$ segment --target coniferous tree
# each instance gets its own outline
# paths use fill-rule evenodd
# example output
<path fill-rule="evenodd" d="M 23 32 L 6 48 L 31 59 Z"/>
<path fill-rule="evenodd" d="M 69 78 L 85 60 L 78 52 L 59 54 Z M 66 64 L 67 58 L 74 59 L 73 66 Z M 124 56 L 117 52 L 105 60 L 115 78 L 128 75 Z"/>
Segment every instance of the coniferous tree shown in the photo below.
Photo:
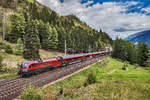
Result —
<path fill-rule="evenodd" d="M 17 41 L 17 43 L 15 49 L 15 54 L 18 55 L 22 55 L 23 51 L 22 47 L 23 47 L 22 39 L 20 37 Z"/>
<path fill-rule="evenodd" d="M 58 34 L 56 29 L 54 28 L 56 27 L 53 27 L 51 36 L 50 40 L 51 42 L 50 43 L 50 47 L 53 49 L 57 49 L 58 43 Z"/>
<path fill-rule="evenodd" d="M 42 10 L 41 14 L 40 15 L 42 16 L 40 16 L 44 23 L 45 22 L 46 23 L 52 21 L 50 20 L 51 16 L 51 12 L 52 13 L 49 9 L 50 8 L 44 7 Z"/>
<path fill-rule="evenodd" d="M 66 37 L 66 32 L 64 28 L 65 27 L 56 27 L 56 28 L 58 32 L 58 41 L 59 39 L 58 44 L 58 49 L 60 50 L 64 50 Z"/>
<path fill-rule="evenodd" d="M 39 53 L 40 45 L 40 41 L 38 36 L 39 36 L 38 30 L 37 29 L 38 25 L 38 21 L 37 20 L 33 20 L 29 22 L 28 23 L 26 29 L 26 33 L 24 37 L 24 46 L 23 57 L 26 59 L 39 59 L 40 57 Z"/>
<path fill-rule="evenodd" d="M 11 26 L 11 32 L 10 33 L 6 35 L 6 39 L 11 42 L 16 43 L 18 39 L 19 38 L 23 38 L 23 36 L 25 33 L 25 28 L 26 24 L 25 19 L 23 15 L 16 14 L 12 14 L 14 15 L 11 15 L 11 24 L 12 28 Z"/>
<path fill-rule="evenodd" d="M 38 30 L 40 39 L 41 47 L 44 49 L 50 49 L 50 43 L 51 43 L 50 39 L 52 35 L 53 30 L 52 29 L 50 25 L 48 24 L 50 23 L 45 24 L 42 20 L 39 21 Z"/>
<path fill-rule="evenodd" d="M 140 41 L 139 42 L 137 48 L 137 63 L 142 66 L 146 66 L 146 62 L 148 59 L 148 50 L 149 50 L 147 45 L 144 43 Z"/>
<path fill-rule="evenodd" d="M 128 41 L 126 44 L 127 57 L 127 61 L 128 61 L 132 64 L 136 63 L 136 49 L 135 45 L 131 42 Z"/>
<path fill-rule="evenodd" d="M 33 19 L 39 19 L 39 15 L 38 8 L 35 1 L 34 2 L 32 5 L 31 11 L 32 10 L 31 12 L 32 18 Z"/>

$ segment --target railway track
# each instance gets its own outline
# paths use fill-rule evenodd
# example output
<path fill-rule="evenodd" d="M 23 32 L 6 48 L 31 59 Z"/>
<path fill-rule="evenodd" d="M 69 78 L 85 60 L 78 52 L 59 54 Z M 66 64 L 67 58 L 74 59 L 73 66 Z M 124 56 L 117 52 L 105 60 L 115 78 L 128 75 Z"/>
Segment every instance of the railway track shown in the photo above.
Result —
<path fill-rule="evenodd" d="M 101 59 L 102 59 L 107 56 L 104 56 L 102 57 L 90 59 L 86 61 L 81 62 L 66 66 L 67 67 L 62 67 L 55 69 L 51 71 L 50 71 L 37 75 L 27 78 L 19 78 L 19 77 L 6 80 L 2 81 L 0 81 L 0 100 L 13 100 L 11 99 L 18 97 L 20 93 L 24 87 L 28 87 L 31 83 L 32 84 L 39 87 L 43 86 L 54 81 L 59 79 L 63 77 L 71 74 L 83 68 L 96 62 Z"/>

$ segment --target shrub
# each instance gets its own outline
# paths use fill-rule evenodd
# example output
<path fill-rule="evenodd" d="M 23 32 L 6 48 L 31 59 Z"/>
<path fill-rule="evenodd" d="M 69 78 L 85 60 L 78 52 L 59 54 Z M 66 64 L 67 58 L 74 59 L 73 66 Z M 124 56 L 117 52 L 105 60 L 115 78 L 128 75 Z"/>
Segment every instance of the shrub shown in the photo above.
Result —
<path fill-rule="evenodd" d="M 5 43 L 1 41 L 0 42 L 0 50 L 3 49 L 4 49 L 5 45 Z"/>
<path fill-rule="evenodd" d="M 97 79 L 96 81 L 96 77 L 93 73 L 89 73 L 87 80 L 87 83 L 90 84 L 96 83 Z"/>
<path fill-rule="evenodd" d="M 128 70 L 128 62 L 124 62 L 124 66 L 123 64 L 122 70 Z"/>
<path fill-rule="evenodd" d="M 44 94 L 42 98 L 42 100 L 58 100 L 58 98 L 56 92 L 52 91 L 48 88 L 44 89 Z"/>
<path fill-rule="evenodd" d="M 0 50 L 3 49 L 3 45 L 1 41 L 0 44 Z"/>
<path fill-rule="evenodd" d="M 70 96 L 68 97 L 73 97 L 74 93 L 73 95 L 74 90 L 76 90 L 76 87 L 75 86 L 72 86 L 68 87 L 66 90 L 65 88 L 64 95 L 65 97 Z"/>
<path fill-rule="evenodd" d="M 5 52 L 9 54 L 12 54 L 13 52 L 13 51 L 10 45 L 5 45 Z"/>
<path fill-rule="evenodd" d="M 24 88 L 23 92 L 21 94 L 21 99 L 24 100 L 42 100 L 42 91 L 38 88 L 35 87 L 31 85 L 27 88 Z"/>

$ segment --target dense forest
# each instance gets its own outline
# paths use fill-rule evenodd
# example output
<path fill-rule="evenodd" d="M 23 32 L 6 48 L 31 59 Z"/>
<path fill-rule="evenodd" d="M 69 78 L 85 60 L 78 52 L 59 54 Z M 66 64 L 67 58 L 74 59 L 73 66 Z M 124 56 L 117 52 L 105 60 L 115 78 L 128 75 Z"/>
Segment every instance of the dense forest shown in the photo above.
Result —
<path fill-rule="evenodd" d="M 94 52 L 97 51 L 104 50 L 106 46 L 110 46 L 112 44 L 112 40 L 106 33 L 101 30 L 98 31 L 89 27 L 85 22 L 81 22 L 75 15 L 63 16 L 59 16 L 58 14 L 47 7 L 42 5 L 37 2 L 33 0 L 1 0 L 0 2 L 1 16 L 0 16 L 3 20 L 0 21 L 0 32 L 4 40 L 6 40 L 12 43 L 17 43 L 18 39 L 21 39 L 23 42 L 24 51 L 23 52 L 24 57 L 28 59 L 31 58 L 39 58 L 38 54 L 35 57 L 34 52 L 38 53 L 38 50 L 40 48 L 48 50 L 51 49 L 62 51 L 64 51 L 66 46 L 66 48 L 68 53 Z M 31 56 L 27 56 L 31 54 L 31 50 L 35 49 L 34 50 L 36 51 L 32 51 L 33 55 Z M 5 32 L 1 32 L 3 31 L 2 26 L 5 26 Z"/>

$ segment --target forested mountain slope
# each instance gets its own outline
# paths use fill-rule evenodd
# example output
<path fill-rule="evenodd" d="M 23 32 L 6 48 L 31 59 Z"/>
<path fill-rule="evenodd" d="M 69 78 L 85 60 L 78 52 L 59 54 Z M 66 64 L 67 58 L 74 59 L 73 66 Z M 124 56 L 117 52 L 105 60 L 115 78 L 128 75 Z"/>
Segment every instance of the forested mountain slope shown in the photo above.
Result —
<path fill-rule="evenodd" d="M 77 17 L 73 15 L 65 16 L 59 16 L 58 14 L 47 7 L 42 5 L 37 2 L 33 0 L 1 0 L 0 3 L 1 16 L 0 17 L 4 20 L 0 20 L 0 32 L 2 36 L 2 27 L 4 24 L 5 28 L 5 40 L 10 41 L 8 42 L 16 43 L 19 38 L 23 38 L 21 39 L 24 40 L 24 35 L 26 34 L 29 27 L 26 27 L 28 23 L 32 21 L 32 20 L 36 20 L 37 26 L 38 35 L 41 47 L 41 48 L 46 49 L 54 49 L 62 51 L 64 51 L 65 43 L 66 43 L 67 50 L 72 53 L 87 52 L 97 51 L 101 49 L 104 49 L 104 47 L 109 45 L 112 43 L 112 39 L 106 34 L 108 33 L 102 32 L 100 29 L 99 33 L 97 30 L 91 28 L 83 22 L 80 21 Z M 3 15 L 4 17 L 5 15 L 5 21 L 4 19 Z M 2 23 L 6 22 L 5 23 L 5 24 Z M 30 37 L 29 40 L 30 42 Z"/>

